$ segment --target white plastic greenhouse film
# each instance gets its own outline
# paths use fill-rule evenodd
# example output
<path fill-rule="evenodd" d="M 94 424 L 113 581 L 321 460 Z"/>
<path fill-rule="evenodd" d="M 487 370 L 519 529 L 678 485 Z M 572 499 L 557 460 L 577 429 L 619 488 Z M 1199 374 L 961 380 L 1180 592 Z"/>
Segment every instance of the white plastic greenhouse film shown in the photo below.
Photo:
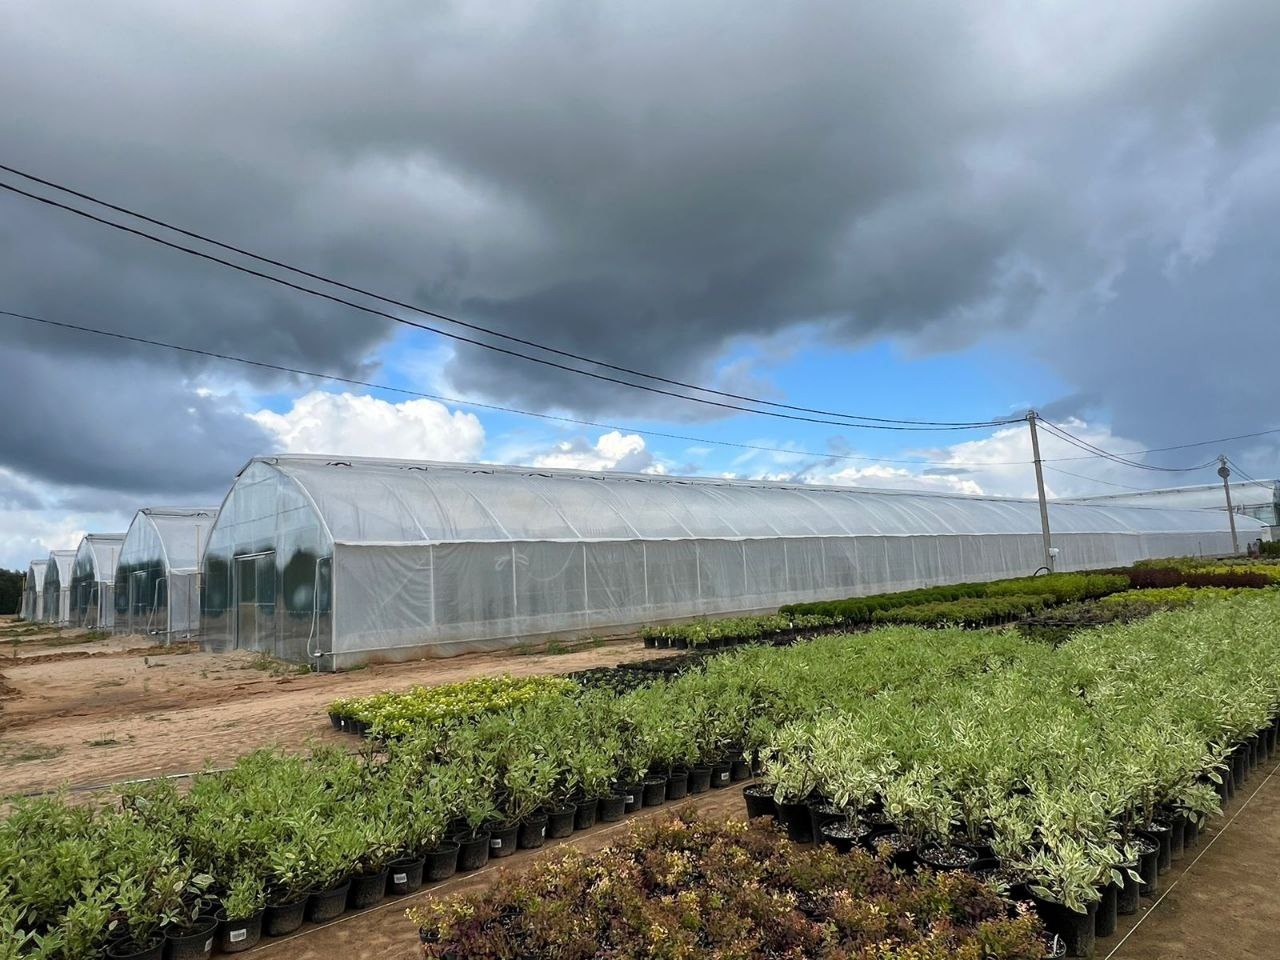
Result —
<path fill-rule="evenodd" d="M 838 598 L 962 581 L 981 581 L 1028 574 L 1038 567 L 1043 549 L 1038 533 L 979 536 L 821 537 L 699 540 L 467 543 L 439 545 L 335 544 L 333 650 L 333 665 L 340 667 L 369 660 L 451 655 L 510 646 L 526 640 L 626 628 L 671 619 L 772 610 L 785 603 Z M 1229 551 L 1230 533 L 1087 533 L 1056 536 L 1060 571 L 1124 565 L 1143 558 Z"/>

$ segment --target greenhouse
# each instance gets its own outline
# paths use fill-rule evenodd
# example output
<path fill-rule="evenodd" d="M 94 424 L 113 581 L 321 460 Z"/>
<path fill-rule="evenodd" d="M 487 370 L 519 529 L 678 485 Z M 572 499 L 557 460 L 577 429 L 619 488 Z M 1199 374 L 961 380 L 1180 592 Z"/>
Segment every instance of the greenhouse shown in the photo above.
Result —
<path fill-rule="evenodd" d="M 33 560 L 29 565 L 25 579 L 22 606 L 22 619 L 29 621 L 39 621 L 44 618 L 43 595 L 45 571 L 47 560 Z"/>
<path fill-rule="evenodd" d="M 119 632 L 150 634 L 190 634 L 198 630 L 200 609 L 198 583 L 199 559 L 217 514 L 217 507 L 191 508 L 152 507 L 139 510 L 132 521 L 121 546 L 114 574 L 115 630 Z"/>
<path fill-rule="evenodd" d="M 95 629 L 103 629 L 112 627 L 115 609 L 114 599 L 115 569 L 125 534 L 86 534 L 77 549 L 71 575 L 70 622 L 76 626 Z"/>
<path fill-rule="evenodd" d="M 50 553 L 46 564 L 42 603 L 44 612 L 43 621 L 55 624 L 65 624 L 69 622 L 72 571 L 76 555 L 75 550 L 56 550 Z"/>
<path fill-rule="evenodd" d="M 780 604 L 1034 573 L 1044 556 L 1036 501 L 759 482 L 309 456 L 255 458 L 242 469 L 222 506 L 205 551 L 202 630 L 207 640 L 332 669 L 373 661 L 440 656 L 511 646 L 528 640 L 617 630 L 662 620 L 776 609 Z M 1063 503 L 1049 505 L 1058 570 L 1108 567 L 1148 557 L 1231 552 L 1228 517 L 1216 512 L 1110 507 Z M 1265 536 L 1263 525 L 1241 517 L 1249 537 Z"/>

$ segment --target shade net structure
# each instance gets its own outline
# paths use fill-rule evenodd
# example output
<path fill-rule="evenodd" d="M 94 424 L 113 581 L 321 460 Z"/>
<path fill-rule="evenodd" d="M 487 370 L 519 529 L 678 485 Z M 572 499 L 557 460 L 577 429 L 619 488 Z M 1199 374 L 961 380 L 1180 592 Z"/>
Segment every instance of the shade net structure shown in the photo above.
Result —
<path fill-rule="evenodd" d="M 29 565 L 24 582 L 24 589 L 21 615 L 24 620 L 31 621 L 40 621 L 44 619 L 43 595 L 45 572 L 48 560 L 33 560 Z"/>
<path fill-rule="evenodd" d="M 200 610 L 199 591 L 199 561 L 218 511 L 217 507 L 182 508 L 168 507 L 148 507 L 137 512 L 124 538 L 114 573 L 115 630 L 119 632 L 189 636 L 198 631 Z"/>
<path fill-rule="evenodd" d="M 72 625 L 92 629 L 111 629 L 114 620 L 115 606 L 114 597 L 115 569 L 125 535 L 121 533 L 101 534 L 90 533 L 84 536 L 76 552 L 72 570 L 70 602 L 70 621 Z"/>
<path fill-rule="evenodd" d="M 242 469 L 221 508 L 205 553 L 202 633 L 207 640 L 334 669 L 367 662 L 498 649 L 531 639 L 616 630 L 661 620 L 774 609 L 780 604 L 1034 573 L 1044 556 L 1036 501 L 843 488 L 383 460 L 283 456 L 254 459 Z M 1106 567 L 1149 557 L 1230 552 L 1227 516 L 1210 512 L 1053 504 L 1050 508 L 1059 570 Z"/>
<path fill-rule="evenodd" d="M 1085 498 L 1074 498 L 1073 502 L 1120 506 L 1139 506 L 1186 509 L 1226 509 L 1224 486 L 1220 483 L 1202 484 L 1127 493 L 1103 495 Z M 1237 481 L 1233 478 L 1230 484 L 1232 505 L 1235 512 L 1261 520 L 1270 525 L 1280 525 L 1280 480 Z"/>
<path fill-rule="evenodd" d="M 69 622 L 72 572 L 77 550 L 60 550 L 51 552 L 46 564 L 43 594 L 44 622 L 56 624 L 65 624 Z"/>

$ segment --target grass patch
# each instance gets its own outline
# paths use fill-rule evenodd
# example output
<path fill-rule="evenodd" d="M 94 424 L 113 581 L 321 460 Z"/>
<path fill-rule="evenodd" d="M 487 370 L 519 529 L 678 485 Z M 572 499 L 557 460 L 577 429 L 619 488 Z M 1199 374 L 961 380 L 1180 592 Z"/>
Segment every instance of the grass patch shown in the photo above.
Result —
<path fill-rule="evenodd" d="M 311 666 L 307 664 L 296 664 L 280 660 L 265 653 L 258 653 L 245 665 L 244 669 L 252 669 L 266 672 L 273 676 L 292 676 L 309 674 L 313 672 Z"/>
<path fill-rule="evenodd" d="M 22 763 L 40 761 L 55 758 L 64 752 L 64 748 L 38 744 L 1 744 L 0 749 L 0 765 L 11 766 Z"/>

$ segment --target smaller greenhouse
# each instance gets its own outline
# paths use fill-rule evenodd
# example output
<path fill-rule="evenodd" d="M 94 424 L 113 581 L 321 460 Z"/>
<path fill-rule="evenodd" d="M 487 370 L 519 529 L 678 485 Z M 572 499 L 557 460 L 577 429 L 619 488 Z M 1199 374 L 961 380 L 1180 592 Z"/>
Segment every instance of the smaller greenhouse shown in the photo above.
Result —
<path fill-rule="evenodd" d="M 116 564 L 124 538 L 124 533 L 86 534 L 77 549 L 72 571 L 71 592 L 71 623 L 75 626 L 98 629 L 110 628 L 113 622 L 115 607 L 113 596 Z"/>
<path fill-rule="evenodd" d="M 76 554 L 75 550 L 54 550 L 46 562 L 42 602 L 44 613 L 42 620 L 54 624 L 64 624 L 69 622 L 72 572 Z"/>
<path fill-rule="evenodd" d="M 199 585 L 199 560 L 219 510 L 215 507 L 188 508 L 152 507 L 138 510 L 124 538 L 114 573 L 115 631 L 148 634 L 191 634 L 198 629 L 200 610 Z"/>
<path fill-rule="evenodd" d="M 22 608 L 22 619 L 29 621 L 39 621 L 44 619 L 43 595 L 45 572 L 48 560 L 33 560 L 29 565 L 25 579 Z"/>

